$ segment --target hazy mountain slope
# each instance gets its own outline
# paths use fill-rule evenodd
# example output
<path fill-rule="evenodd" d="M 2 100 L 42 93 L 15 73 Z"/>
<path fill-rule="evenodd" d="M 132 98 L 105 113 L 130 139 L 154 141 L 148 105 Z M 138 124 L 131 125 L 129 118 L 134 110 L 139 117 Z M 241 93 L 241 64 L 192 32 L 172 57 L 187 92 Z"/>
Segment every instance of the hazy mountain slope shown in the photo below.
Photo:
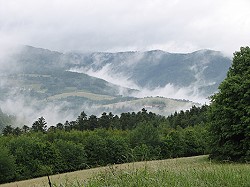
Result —
<path fill-rule="evenodd" d="M 0 107 L 0 134 L 1 132 L 4 128 L 5 126 L 10 125 L 15 125 L 14 122 L 15 124 L 15 120 L 14 116 L 10 116 L 3 113 Z"/>
<path fill-rule="evenodd" d="M 120 86 L 141 89 L 149 89 L 162 88 L 168 85 L 172 85 L 178 88 L 189 88 L 191 93 L 196 92 L 204 97 L 208 96 L 215 92 L 220 82 L 224 79 L 231 64 L 231 60 L 220 53 L 220 52 L 208 50 L 202 50 L 187 54 L 169 53 L 159 50 L 143 52 L 98 53 L 85 54 L 75 53 L 64 54 L 43 49 L 26 46 L 17 54 L 13 55 L 13 67 L 18 67 L 12 69 L 25 74 L 32 74 L 53 75 L 64 81 L 68 79 L 64 77 L 72 77 L 78 81 L 77 89 L 85 89 L 95 93 L 104 94 L 117 94 L 122 89 L 99 79 L 103 79 Z M 79 88 L 80 81 L 84 87 Z M 71 74 L 66 70 L 73 70 Z M 90 83 L 91 87 L 85 87 Z M 87 74 L 93 77 L 86 76 Z M 99 92 L 97 87 L 100 87 Z M 76 74 L 80 72 L 83 74 Z M 96 79 L 92 77 L 101 78 Z M 73 81 L 69 79 L 68 81 Z"/>
<path fill-rule="evenodd" d="M 106 53 L 79 54 L 75 53 L 67 54 L 77 61 L 74 68 L 71 69 L 74 71 L 83 72 L 93 76 L 98 76 L 106 74 L 115 79 L 120 77 L 126 79 L 126 81 L 130 81 L 141 88 L 148 88 L 153 89 L 159 87 L 164 87 L 168 84 L 171 84 L 177 87 L 195 87 L 199 92 L 205 96 L 209 96 L 216 91 L 219 84 L 225 77 L 227 71 L 231 64 L 231 60 L 220 53 L 216 51 L 206 50 L 197 51 L 192 53 L 185 54 L 169 53 L 162 51 L 154 50 L 156 51 L 138 52 Z"/>
<path fill-rule="evenodd" d="M 188 101 L 182 100 L 177 100 L 168 98 L 158 97 L 147 97 L 143 98 L 134 100 L 119 102 L 103 105 L 100 107 L 105 111 L 119 111 L 120 113 L 125 112 L 129 112 L 138 111 L 142 109 L 143 108 L 147 109 L 147 110 L 161 115 L 165 115 L 165 116 L 169 115 L 175 111 L 184 110 L 186 110 L 192 107 L 193 105 L 200 106 L 200 104 Z"/>
<path fill-rule="evenodd" d="M 44 49 L 36 48 L 29 46 L 25 46 L 16 51 L 4 62 L 4 66 L 0 67 L 0 103 L 2 110 L 6 113 L 16 116 L 19 121 L 29 124 L 34 121 L 39 117 L 44 116 L 47 120 L 49 125 L 67 120 L 75 119 L 80 112 L 84 111 L 88 114 L 100 115 L 104 111 L 119 114 L 122 112 L 135 111 L 141 110 L 143 107 L 149 110 L 160 114 L 167 115 L 177 110 L 190 108 L 194 103 L 189 101 L 168 99 L 161 97 L 153 97 L 143 98 L 146 96 L 155 96 L 162 95 L 172 89 L 172 94 L 173 98 L 179 98 L 180 94 L 182 99 L 190 99 L 185 97 L 190 93 L 185 91 L 190 87 L 200 89 L 208 94 L 216 91 L 217 86 L 224 77 L 230 64 L 230 59 L 224 57 L 218 52 L 205 50 L 187 54 L 173 54 L 161 51 L 135 52 L 107 53 L 91 53 L 87 54 L 73 53 L 65 54 Z M 172 85 L 178 87 L 178 90 L 171 88 Z M 207 83 L 215 83 L 210 85 Z"/>
<path fill-rule="evenodd" d="M 44 94 L 44 97 L 46 97 L 65 92 L 69 92 L 83 90 L 89 92 L 98 94 L 115 95 L 119 94 L 120 89 L 126 89 L 110 83 L 104 80 L 98 78 L 92 77 L 86 74 L 67 71 L 68 67 L 68 64 L 71 64 L 70 60 L 64 54 L 43 49 L 26 46 L 21 48 L 17 53 L 13 54 L 8 63 L 12 64 L 12 68 L 10 68 L 6 71 L 1 73 L 1 78 L 5 85 L 9 87 L 19 87 L 23 91 L 31 91 L 36 92 L 40 94 Z"/>
<path fill-rule="evenodd" d="M 71 65 L 72 63 L 68 57 L 61 53 L 55 52 L 49 50 L 25 46 L 13 52 L 5 61 L 1 61 L 2 67 L 0 67 L 0 104 L 3 111 L 8 114 L 15 115 L 21 123 L 29 124 L 36 120 L 39 117 L 44 116 L 50 124 L 74 119 L 83 109 L 90 114 L 96 111 L 90 107 L 97 104 L 99 105 L 100 101 L 96 101 L 96 98 L 105 100 L 108 98 L 115 98 L 119 96 L 121 90 L 129 93 L 134 90 L 121 87 L 110 83 L 102 79 L 92 77 L 86 74 L 67 71 L 70 63 Z"/>

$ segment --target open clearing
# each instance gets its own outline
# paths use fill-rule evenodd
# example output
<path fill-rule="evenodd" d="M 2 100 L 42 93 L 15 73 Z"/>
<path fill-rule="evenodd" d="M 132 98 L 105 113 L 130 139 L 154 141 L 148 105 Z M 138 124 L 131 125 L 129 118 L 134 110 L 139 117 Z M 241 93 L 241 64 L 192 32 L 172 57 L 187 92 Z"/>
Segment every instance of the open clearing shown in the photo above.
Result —
<path fill-rule="evenodd" d="M 115 97 L 110 96 L 106 95 L 103 95 L 97 94 L 81 91 L 76 91 L 78 92 L 73 92 L 58 94 L 47 98 L 48 100 L 52 100 L 66 98 L 72 96 L 83 97 L 93 100 L 111 100 L 115 98 Z"/>
<path fill-rule="evenodd" d="M 85 181 L 90 181 L 91 185 L 86 185 L 87 186 L 137 186 L 162 186 L 211 186 L 215 186 L 250 187 L 250 164 L 214 163 L 209 160 L 207 156 L 197 156 L 193 157 L 171 159 L 154 161 L 129 163 L 85 170 L 50 176 L 52 183 L 56 186 L 61 186 L 65 187 L 70 186 L 84 186 Z M 47 176 L 39 178 L 0 185 L 0 187 L 31 187 L 49 186 Z"/>

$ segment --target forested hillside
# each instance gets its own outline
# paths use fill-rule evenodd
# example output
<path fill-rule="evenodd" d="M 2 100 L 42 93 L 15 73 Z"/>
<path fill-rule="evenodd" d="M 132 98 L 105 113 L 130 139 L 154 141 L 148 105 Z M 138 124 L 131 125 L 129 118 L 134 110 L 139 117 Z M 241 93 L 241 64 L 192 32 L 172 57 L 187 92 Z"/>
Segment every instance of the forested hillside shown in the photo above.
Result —
<path fill-rule="evenodd" d="M 206 124 L 206 118 L 207 106 L 199 107 L 194 106 L 192 109 L 178 113 L 168 117 L 161 116 L 143 109 L 139 112 L 127 113 L 122 113 L 120 117 L 105 113 L 99 118 L 94 115 L 87 116 L 83 111 L 75 121 L 67 121 L 63 124 L 59 123 L 55 126 L 47 127 L 46 120 L 42 117 L 33 123 L 32 127 L 24 126 L 22 128 L 7 126 L 3 129 L 3 134 L 0 138 L 1 155 L 6 155 L 0 159 L 1 166 L 4 166 L 0 168 L 1 182 L 31 178 L 51 174 L 77 170 L 91 167 L 102 166 L 109 164 L 137 161 L 169 158 L 198 155 L 206 153 L 208 147 Z M 182 124 L 185 120 L 185 125 Z"/>
<path fill-rule="evenodd" d="M 102 79 L 91 76 L 84 73 L 73 72 L 68 70 L 79 65 L 83 66 L 83 62 L 74 56 L 44 49 L 25 46 L 13 52 L 6 60 L 5 65 L 0 70 L 0 80 L 1 86 L 0 93 L 0 105 L 10 114 L 22 119 L 25 123 L 30 123 L 35 119 L 42 115 L 46 115 L 50 125 L 54 125 L 56 120 L 50 121 L 55 116 L 67 115 L 75 117 L 80 111 L 84 111 L 89 114 L 100 115 L 104 110 L 116 114 L 120 114 L 124 112 L 128 112 L 137 111 L 144 107 L 153 112 L 164 115 L 168 115 L 176 110 L 187 109 L 196 103 L 185 100 L 172 100 L 171 98 L 153 97 L 145 99 L 143 95 L 137 96 L 141 90 L 122 87 L 123 80 L 119 80 L 119 85 L 113 84 Z M 22 113 L 9 106 L 15 105 L 22 109 Z"/>
<path fill-rule="evenodd" d="M 87 54 L 73 53 L 69 54 L 77 63 L 71 65 L 72 71 L 87 73 L 93 76 L 101 77 L 101 75 L 108 80 L 117 79 L 123 79 L 123 81 L 133 83 L 141 88 L 155 89 L 156 88 L 163 88 L 169 84 L 173 85 L 176 87 L 190 87 L 190 94 L 194 94 L 194 90 L 203 96 L 206 97 L 214 93 L 217 89 L 220 82 L 224 79 L 231 64 L 231 59 L 226 57 L 221 53 L 217 51 L 207 50 L 202 50 L 191 53 L 184 54 L 180 53 L 170 53 L 158 50 L 152 50 L 154 51 L 138 52 L 103 53 L 95 53 Z"/>

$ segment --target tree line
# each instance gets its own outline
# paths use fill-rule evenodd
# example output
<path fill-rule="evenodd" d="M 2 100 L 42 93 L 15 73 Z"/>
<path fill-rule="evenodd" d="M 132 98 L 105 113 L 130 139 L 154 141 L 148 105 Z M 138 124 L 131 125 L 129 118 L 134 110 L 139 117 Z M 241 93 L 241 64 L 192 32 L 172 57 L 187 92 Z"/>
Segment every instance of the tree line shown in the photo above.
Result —
<path fill-rule="evenodd" d="M 143 108 L 142 110 L 137 113 L 133 112 L 123 113 L 119 116 L 117 115 L 113 115 L 112 112 L 106 113 L 104 111 L 100 117 L 93 115 L 88 116 L 84 111 L 80 113 L 76 120 L 72 121 L 66 121 L 64 124 L 60 123 L 47 127 L 47 123 L 44 117 L 41 117 L 33 123 L 31 127 L 25 125 L 22 127 L 17 127 L 15 128 L 8 124 L 2 131 L 3 135 L 20 135 L 24 133 L 31 132 L 44 132 L 44 133 L 57 130 L 66 130 L 64 131 L 78 130 L 82 131 L 87 130 L 94 130 L 99 128 L 110 129 L 127 130 L 131 130 L 137 127 L 137 125 L 145 121 L 150 122 L 153 126 L 157 127 L 161 124 L 166 124 L 170 127 L 175 129 L 179 127 L 184 128 L 195 125 L 200 124 L 207 124 L 207 115 L 208 105 L 204 105 L 200 107 L 194 106 L 190 109 L 185 111 L 181 110 L 172 114 L 167 117 L 162 116 L 151 112 L 147 112 L 147 110 Z"/>
<path fill-rule="evenodd" d="M 36 177 L 45 175 L 65 172 L 117 163 L 121 163 L 146 160 L 172 158 L 177 157 L 199 155 L 207 152 L 207 140 L 203 138 L 206 137 L 207 131 L 203 122 L 195 125 L 191 122 L 184 128 L 177 124 L 175 118 L 187 119 L 187 115 L 191 115 L 197 119 L 201 119 L 205 112 L 197 112 L 207 107 L 194 107 L 189 110 L 180 112 L 168 117 L 161 116 L 143 109 L 136 113 L 123 113 L 119 116 L 105 113 L 98 117 L 92 115 L 88 117 L 83 111 L 75 121 L 67 122 L 63 124 L 59 123 L 55 126 L 47 127 L 46 120 L 42 117 L 33 123 L 31 127 L 25 126 L 19 129 L 6 126 L 0 139 L 0 155 L 5 155 L 0 158 L 0 164 L 4 166 L 0 170 L 0 183 Z"/>

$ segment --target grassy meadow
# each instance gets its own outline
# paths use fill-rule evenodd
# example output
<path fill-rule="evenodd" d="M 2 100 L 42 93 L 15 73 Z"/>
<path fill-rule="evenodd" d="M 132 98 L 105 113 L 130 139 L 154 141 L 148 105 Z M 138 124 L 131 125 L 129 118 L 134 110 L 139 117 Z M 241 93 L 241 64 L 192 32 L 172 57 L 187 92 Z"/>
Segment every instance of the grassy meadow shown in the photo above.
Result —
<path fill-rule="evenodd" d="M 162 187 L 162 186 L 177 187 L 200 187 L 205 186 L 212 187 L 216 186 L 237 187 L 250 187 L 250 164 L 219 163 L 211 162 L 208 158 L 208 156 L 197 156 L 195 157 L 179 158 L 156 161 L 138 162 L 125 164 L 115 165 L 104 167 L 85 170 L 62 174 L 50 176 L 53 186 L 58 187 L 85 187 L 114 186 L 118 187 L 122 186 L 131 187 L 144 186 L 153 187 L 157 186 Z M 0 185 L 0 187 L 36 187 L 49 186 L 47 177 L 43 177 L 39 178 Z"/>
<path fill-rule="evenodd" d="M 81 91 L 76 91 L 78 92 L 61 93 L 61 94 L 54 95 L 50 97 L 48 97 L 48 100 L 52 100 L 66 98 L 72 96 L 83 97 L 93 100 L 111 100 L 115 98 L 115 97 L 110 96 L 106 95 L 95 94 L 93 93 Z"/>

